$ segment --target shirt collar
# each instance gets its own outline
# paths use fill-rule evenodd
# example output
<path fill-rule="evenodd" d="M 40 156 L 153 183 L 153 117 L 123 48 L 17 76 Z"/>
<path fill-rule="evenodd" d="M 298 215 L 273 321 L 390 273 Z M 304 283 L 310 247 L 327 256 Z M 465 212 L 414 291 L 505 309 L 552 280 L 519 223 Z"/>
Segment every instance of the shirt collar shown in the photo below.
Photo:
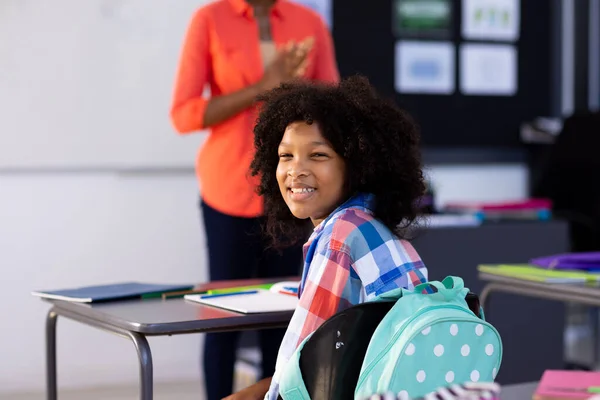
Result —
<path fill-rule="evenodd" d="M 236 13 L 240 15 L 245 16 L 253 17 L 253 10 L 251 5 L 246 2 L 246 0 L 229 0 L 229 1 L 233 8 Z M 276 0 L 273 5 L 271 9 L 271 13 L 281 18 L 282 14 L 282 4 L 286 0 Z"/>
<path fill-rule="evenodd" d="M 324 220 L 314 229 L 313 236 L 321 232 L 328 222 L 332 219 L 338 214 L 346 209 L 351 208 L 358 208 L 363 210 L 371 214 L 374 214 L 375 206 L 375 197 L 373 194 L 365 193 L 358 193 L 351 197 L 339 206 Z"/>
<path fill-rule="evenodd" d="M 375 207 L 375 195 L 364 193 L 358 193 L 347 200 L 337 208 L 323 221 L 316 227 L 308 240 L 303 247 L 304 262 L 305 266 L 303 270 L 303 274 L 299 291 L 299 295 L 302 293 L 308 272 L 309 267 L 311 262 L 319 240 L 323 233 L 324 227 L 337 215 L 343 211 L 350 208 L 355 208 L 360 209 L 373 215 Z"/>

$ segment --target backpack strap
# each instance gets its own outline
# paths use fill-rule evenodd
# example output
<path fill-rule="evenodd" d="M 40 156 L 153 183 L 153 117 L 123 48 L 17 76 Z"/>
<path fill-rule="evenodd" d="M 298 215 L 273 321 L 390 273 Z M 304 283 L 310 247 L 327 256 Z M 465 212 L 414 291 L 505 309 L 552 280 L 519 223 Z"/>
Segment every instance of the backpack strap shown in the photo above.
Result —
<path fill-rule="evenodd" d="M 412 290 L 401 288 L 394 289 L 379 295 L 372 301 L 396 301 L 405 295 L 415 294 L 419 294 L 431 288 L 435 288 L 435 292 L 426 294 L 442 301 L 448 301 L 457 298 L 464 299 L 469 291 L 469 289 L 464 287 L 464 282 L 462 278 L 454 276 L 447 276 L 442 282 L 434 281 L 425 282 L 418 285 Z"/>
<path fill-rule="evenodd" d="M 300 358 L 302 349 L 307 341 L 312 337 L 312 333 L 301 342 L 288 361 L 283 371 L 279 384 L 279 395 L 285 400 L 311 400 L 307 389 L 304 383 L 300 367 Z"/>
<path fill-rule="evenodd" d="M 427 295 L 431 296 L 441 299 L 439 300 L 449 301 L 458 298 L 464 299 L 469 291 L 469 289 L 465 288 L 462 278 L 454 276 L 448 276 L 441 282 L 437 281 L 433 281 L 422 283 L 416 286 L 412 292 L 412 293 L 419 294 L 430 287 L 434 287 L 437 291 L 433 293 Z"/>

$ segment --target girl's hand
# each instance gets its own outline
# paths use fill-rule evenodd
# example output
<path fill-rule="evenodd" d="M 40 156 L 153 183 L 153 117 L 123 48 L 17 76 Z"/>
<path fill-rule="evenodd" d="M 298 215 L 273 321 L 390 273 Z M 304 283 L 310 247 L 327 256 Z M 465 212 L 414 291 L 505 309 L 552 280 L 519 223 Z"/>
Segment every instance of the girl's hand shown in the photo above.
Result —
<path fill-rule="evenodd" d="M 265 378 L 257 383 L 242 390 L 227 397 L 222 400 L 263 400 L 267 392 L 268 392 L 271 381 L 272 378 Z"/>

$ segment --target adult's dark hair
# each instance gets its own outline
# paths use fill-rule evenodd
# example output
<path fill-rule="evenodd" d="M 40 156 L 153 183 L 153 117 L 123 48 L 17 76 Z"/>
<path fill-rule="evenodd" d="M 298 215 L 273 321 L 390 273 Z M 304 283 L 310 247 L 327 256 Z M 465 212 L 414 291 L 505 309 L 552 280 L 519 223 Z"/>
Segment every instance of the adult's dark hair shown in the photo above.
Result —
<path fill-rule="evenodd" d="M 279 161 L 278 148 L 286 128 L 290 123 L 303 121 L 309 124 L 316 123 L 324 136 L 346 163 L 346 184 L 349 196 L 359 192 L 374 194 L 376 198 L 375 217 L 401 238 L 405 228 L 414 222 L 419 212 L 418 200 L 425 192 L 419 145 L 420 134 L 413 119 L 391 101 L 379 97 L 366 78 L 357 76 L 343 80 L 335 85 L 301 82 L 287 83 L 260 96 L 261 108 L 254 131 L 255 155 L 251 165 L 251 175 L 260 177 L 258 192 L 265 199 L 266 229 L 277 248 L 307 240 L 307 222 L 294 217 L 284 201 L 277 183 L 276 170 Z"/>

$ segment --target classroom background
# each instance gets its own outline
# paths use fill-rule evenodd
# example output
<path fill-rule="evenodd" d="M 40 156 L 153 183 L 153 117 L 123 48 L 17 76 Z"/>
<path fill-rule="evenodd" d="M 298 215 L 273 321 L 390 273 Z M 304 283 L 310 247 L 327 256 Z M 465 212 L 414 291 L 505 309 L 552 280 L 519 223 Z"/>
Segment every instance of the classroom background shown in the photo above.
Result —
<path fill-rule="evenodd" d="M 29 294 L 33 290 L 141 280 L 165 283 L 202 282 L 206 280 L 205 245 L 197 208 L 198 190 L 193 165 L 196 152 L 206 134 L 178 136 L 170 124 L 168 112 L 181 43 L 191 14 L 206 0 L 0 0 L 0 264 L 2 268 L 0 318 L 0 399 L 40 399 L 45 397 L 44 326 L 48 305 Z M 383 93 L 393 97 L 415 115 L 422 125 L 425 166 L 436 210 L 452 203 L 520 201 L 532 197 L 532 189 L 565 118 L 577 112 L 597 111 L 600 104 L 600 0 L 549 0 L 530 5 L 522 1 L 481 1 L 491 7 L 508 7 L 513 25 L 497 30 L 470 25 L 467 13 L 474 1 L 304 1 L 320 13 L 332 29 L 340 71 L 343 76 L 358 72 L 367 75 Z M 116 336 L 64 319 L 58 325 L 59 381 L 64 398 L 81 398 L 86 393 L 99 393 L 106 398 L 135 398 L 138 378 L 137 360 L 130 343 Z M 201 391 L 199 354 L 201 335 L 149 338 L 153 353 L 156 398 L 196 398 Z M 594 314 L 573 306 L 563 334 L 565 363 L 588 366 L 598 360 L 591 350 Z M 239 364 L 239 384 L 252 380 L 252 362 Z M 419 17 L 419 7 L 425 3 L 452 12 Z M 556 304 L 548 301 L 545 305 L 550 311 Z M 252 345 L 246 350 L 252 360 Z M 501 261 L 482 259 L 476 263 Z M 490 76 L 483 72 L 496 68 Z"/>

